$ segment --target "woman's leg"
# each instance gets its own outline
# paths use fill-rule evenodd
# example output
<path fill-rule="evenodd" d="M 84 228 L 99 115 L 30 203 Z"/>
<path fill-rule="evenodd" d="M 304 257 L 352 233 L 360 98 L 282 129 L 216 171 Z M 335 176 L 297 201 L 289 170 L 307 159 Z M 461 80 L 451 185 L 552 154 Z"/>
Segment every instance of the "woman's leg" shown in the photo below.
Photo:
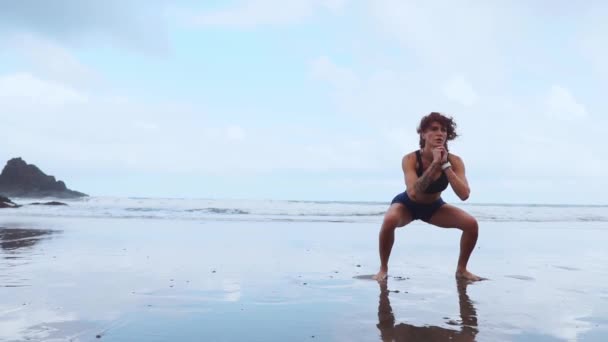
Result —
<path fill-rule="evenodd" d="M 388 263 L 394 241 L 395 229 L 398 227 L 402 227 L 408 224 L 412 221 L 412 216 L 408 209 L 403 204 L 397 203 L 393 203 L 386 213 L 379 234 L 379 251 L 381 264 L 379 272 L 373 278 L 377 280 L 386 280 L 388 269 Z"/>
<path fill-rule="evenodd" d="M 444 228 L 457 228 L 462 230 L 460 245 L 460 253 L 457 266 L 456 276 L 474 281 L 483 279 L 467 271 L 467 264 L 478 239 L 478 225 L 477 221 L 473 216 L 458 208 L 449 204 L 445 204 L 438 209 L 430 218 L 429 223 Z"/>

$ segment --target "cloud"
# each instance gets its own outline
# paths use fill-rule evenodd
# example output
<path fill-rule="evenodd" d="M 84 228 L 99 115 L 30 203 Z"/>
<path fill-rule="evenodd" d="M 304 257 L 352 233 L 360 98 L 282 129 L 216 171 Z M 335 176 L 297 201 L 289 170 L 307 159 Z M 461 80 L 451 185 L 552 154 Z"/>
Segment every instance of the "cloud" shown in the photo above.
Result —
<path fill-rule="evenodd" d="M 244 140 L 246 136 L 245 131 L 242 127 L 235 125 L 231 125 L 225 128 L 225 135 L 229 141 L 240 141 Z"/>
<path fill-rule="evenodd" d="M 0 1 L 0 33 L 4 31 L 10 34 L 17 32 L 27 32 L 72 44 L 84 44 L 104 42 L 154 53 L 164 53 L 168 48 L 167 13 L 170 2 L 155 0 L 149 1 L 137 0 L 131 1 L 109 0 L 101 2 L 96 1 L 60 0 L 50 2 L 29 0 L 19 1 Z"/>
<path fill-rule="evenodd" d="M 225 180 L 231 175 L 298 173 L 304 176 L 328 171 L 360 182 L 359 172 L 379 181 L 389 173 L 401 185 L 400 157 L 418 146 L 415 128 L 421 116 L 435 110 L 455 116 L 461 136 L 449 146 L 466 160 L 473 182 L 487 182 L 487 192 L 474 189 L 474 193 L 496 198 L 512 186 L 511 199 L 528 192 L 551 198 L 547 191 L 569 193 L 567 187 L 541 187 L 541 181 L 559 181 L 566 177 L 586 188 L 605 183 L 600 172 L 608 167 L 600 129 L 608 123 L 599 115 L 605 111 L 600 88 L 593 82 L 601 70 L 607 71 L 603 12 L 573 32 L 541 15 L 544 6 L 482 4 L 385 0 L 355 3 L 345 0 L 298 0 L 294 1 L 262 0 L 236 1 L 187 16 L 202 28 L 221 34 L 225 28 L 254 28 L 297 24 L 350 10 L 341 22 L 358 26 L 352 30 L 325 20 L 317 21 L 329 40 L 318 40 L 313 31 L 285 63 L 301 65 L 316 83 L 301 79 L 301 69 L 287 75 L 269 72 L 260 82 L 260 88 L 271 88 L 278 84 L 304 95 L 305 104 L 287 101 L 276 105 L 276 94 L 266 90 L 246 105 L 226 102 L 204 103 L 205 95 L 189 99 L 192 82 L 213 84 L 214 93 L 239 99 L 241 89 L 220 86 L 234 81 L 220 71 L 222 84 L 211 72 L 196 80 L 181 72 L 190 68 L 203 71 L 200 62 L 205 56 L 166 61 L 162 70 L 148 69 L 149 77 L 186 77 L 178 89 L 169 82 L 145 83 L 119 72 L 121 60 L 106 60 L 103 54 L 106 47 L 159 53 L 167 49 L 172 8 L 187 4 L 162 1 L 99 2 L 62 0 L 51 3 L 26 0 L 0 2 L 0 39 L 9 63 L 0 72 L 0 107 L 5 114 L 0 116 L 2 154 L 17 152 L 36 162 L 103 170 L 125 170 L 135 176 L 151 172 L 166 173 L 218 174 Z M 108 70 L 130 86 L 114 85 L 100 70 Z M 266 39 L 267 29 L 233 39 Z M 177 29 L 180 44 L 190 45 L 194 36 Z M 274 70 L 267 60 L 249 59 L 260 70 Z M 578 155 L 588 168 L 581 169 L 578 163 L 561 162 L 569 155 Z M 81 52 L 99 64 L 98 71 L 77 58 Z M 492 181 L 507 184 L 495 192 L 490 192 Z M 142 99 L 127 93 L 117 93 L 117 89 L 138 92 Z M 566 14 L 580 6 L 566 9 L 552 8 Z M 302 63 L 302 51 L 310 59 L 309 63 Z M 142 68 L 155 67 L 142 59 Z M 181 101 L 162 100 L 176 95 Z M 540 19 L 549 21 L 538 27 Z M 256 118 L 250 113 L 264 113 Z"/>
<path fill-rule="evenodd" d="M 48 165 L 52 170 L 57 165 L 66 168 L 102 170 L 122 170 L 122 172 L 158 173 L 172 173 L 237 175 L 298 170 L 309 172 L 327 170 L 377 167 L 375 151 L 342 135 L 322 132 L 310 127 L 288 127 L 281 125 L 255 128 L 247 126 L 237 120 L 222 120 L 222 115 L 210 116 L 198 106 L 154 100 L 148 101 L 76 90 L 58 82 L 45 81 L 29 73 L 17 73 L 0 76 L 0 108 L 9 113 L 0 117 L 0 125 L 6 130 L 0 137 L 0 144 L 4 145 L 3 158 L 14 157 L 5 153 L 17 153 L 28 161 Z M 294 141 L 294 135 L 317 138 L 300 143 Z"/>
<path fill-rule="evenodd" d="M 17 33 L 12 35 L 0 42 L 13 52 L 23 57 L 29 64 L 36 75 L 45 79 L 75 86 L 91 86 L 100 83 L 101 77 L 97 72 L 81 63 L 69 50 L 53 41 L 30 33 Z"/>
<path fill-rule="evenodd" d="M 212 127 L 206 127 L 201 129 L 201 133 L 220 147 L 222 143 L 223 144 L 241 143 L 247 138 L 246 129 L 239 125 L 235 124 L 229 124 L 227 125 L 219 125 Z"/>
<path fill-rule="evenodd" d="M 559 85 L 552 85 L 544 101 L 547 109 L 545 113 L 547 116 L 558 119 L 567 120 L 571 120 L 580 119 L 588 116 L 585 106 L 576 100 L 569 90 Z"/>
<path fill-rule="evenodd" d="M 346 4 L 348 0 L 293 0 L 289 1 L 273 0 L 246 0 L 237 5 L 230 8 L 204 12 L 190 17 L 189 22 L 194 25 L 207 26 L 232 27 L 248 28 L 266 25 L 285 25 L 301 21 L 306 18 L 311 16 L 314 12 L 321 10 L 328 10 L 334 12 L 340 11 Z"/>
<path fill-rule="evenodd" d="M 451 100 L 461 104 L 465 106 L 472 106 L 477 102 L 479 97 L 471 85 L 463 76 L 458 75 L 453 77 L 446 82 L 443 87 L 443 91 L 446 97 Z"/>
<path fill-rule="evenodd" d="M 579 48 L 583 58 L 589 63 L 594 72 L 608 80 L 608 24 L 605 19 L 608 15 L 608 6 L 602 2 L 592 2 L 586 4 L 584 13 L 577 28 L 576 33 L 577 48 Z"/>
<path fill-rule="evenodd" d="M 70 87 L 51 81 L 45 81 L 35 77 L 28 73 L 16 73 L 3 76 L 0 76 L 0 101 L 3 105 L 4 110 L 10 109 L 14 110 L 24 106 L 30 106 L 34 104 L 41 107 L 51 106 L 56 107 L 60 107 L 72 104 L 82 104 L 88 102 L 88 96 Z"/>
<path fill-rule="evenodd" d="M 426 102 L 424 92 L 426 84 L 422 82 L 417 82 L 411 75 L 400 70 L 385 69 L 380 67 L 364 72 L 345 65 L 340 65 L 325 55 L 312 60 L 309 64 L 309 72 L 313 79 L 330 86 L 327 90 L 327 94 L 333 98 L 337 106 L 343 114 L 353 119 L 371 120 L 377 122 L 383 122 L 394 119 L 404 119 L 404 107 L 415 112 L 420 102 Z M 418 101 L 409 101 L 414 99 Z"/>
<path fill-rule="evenodd" d="M 351 70 L 347 68 L 339 66 L 334 63 L 326 56 L 321 56 L 314 60 L 310 64 L 310 71 L 313 78 L 326 82 L 333 86 L 337 90 L 342 91 L 355 90 L 360 85 L 360 81 L 357 75 Z"/>
<path fill-rule="evenodd" d="M 7 148 L 4 153 L 13 152 L 35 161 L 52 165 L 59 164 L 93 168 L 120 168 L 166 170 L 181 170 L 192 162 L 187 148 L 195 148 L 200 152 L 222 147 L 220 143 L 208 135 L 201 135 L 202 128 L 216 127 L 197 111 L 184 105 L 157 101 L 149 103 L 127 98 L 79 90 L 58 82 L 43 80 L 29 73 L 14 73 L 0 76 L 0 106 L 7 115 L 0 116 L 0 125 L 6 129 L 0 140 Z"/>
<path fill-rule="evenodd" d="M 472 72 L 495 74 L 500 71 L 502 64 L 498 50 L 501 25 L 508 14 L 506 10 L 499 10 L 498 6 L 477 3 L 468 6 L 462 3 L 454 3 L 442 1 L 418 1 L 378 0 L 369 2 L 369 11 L 376 30 L 396 40 L 409 50 L 411 54 L 426 65 L 432 65 L 429 71 L 434 70 L 439 73 L 452 72 L 456 69 Z"/>

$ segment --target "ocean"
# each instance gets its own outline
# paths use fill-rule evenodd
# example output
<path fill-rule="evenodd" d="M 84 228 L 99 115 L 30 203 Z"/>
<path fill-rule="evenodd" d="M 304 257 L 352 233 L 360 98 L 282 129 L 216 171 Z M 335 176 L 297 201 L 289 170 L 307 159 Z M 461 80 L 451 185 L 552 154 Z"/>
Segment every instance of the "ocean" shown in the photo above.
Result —
<path fill-rule="evenodd" d="M 49 206 L 27 205 L 9 212 L 11 216 L 40 217 L 109 218 L 137 218 L 169 220 L 223 221 L 290 222 L 344 222 L 377 223 L 381 219 L 390 202 L 367 202 L 273 200 L 203 199 L 155 198 L 88 197 L 74 200 L 62 200 L 69 206 Z M 464 202 L 453 204 L 473 215 L 481 222 L 608 222 L 608 205 L 576 205 L 528 204 L 472 204 Z M 16 199 L 17 203 L 24 204 L 39 201 L 32 199 Z"/>

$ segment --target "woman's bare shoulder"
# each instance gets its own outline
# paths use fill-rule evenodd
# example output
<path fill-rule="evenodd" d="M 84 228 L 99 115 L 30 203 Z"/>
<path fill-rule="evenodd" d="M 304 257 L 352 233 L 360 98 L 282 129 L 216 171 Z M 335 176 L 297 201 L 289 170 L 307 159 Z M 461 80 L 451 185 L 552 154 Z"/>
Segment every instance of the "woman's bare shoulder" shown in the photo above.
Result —
<path fill-rule="evenodd" d="M 452 163 L 456 163 L 463 164 L 463 161 L 461 157 L 457 155 L 450 152 L 448 156 L 448 161 L 450 161 Z"/>
<path fill-rule="evenodd" d="M 416 151 L 412 151 L 412 152 L 405 154 L 402 159 L 404 161 L 408 161 L 414 159 L 415 161 L 416 157 Z"/>

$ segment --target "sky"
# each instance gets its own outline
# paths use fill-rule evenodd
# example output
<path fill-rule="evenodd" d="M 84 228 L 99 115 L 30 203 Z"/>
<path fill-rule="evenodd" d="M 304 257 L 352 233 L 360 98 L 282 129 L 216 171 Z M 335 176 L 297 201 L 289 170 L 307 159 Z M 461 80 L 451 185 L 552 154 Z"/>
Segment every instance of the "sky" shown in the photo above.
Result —
<path fill-rule="evenodd" d="M 422 116 L 436 110 L 456 119 L 460 136 L 450 144 L 450 150 L 464 160 L 473 203 L 606 204 L 608 157 L 604 136 L 607 125 L 608 43 L 608 3 L 601 1 L 492 1 L 300 0 L 170 1 L 160 0 L 104 1 L 60 0 L 52 1 L 0 1 L 0 163 L 17 156 L 66 182 L 69 188 L 96 196 L 381 201 L 389 201 L 405 188 L 401 166 L 403 155 L 418 148 L 417 126 Z M 449 188 L 442 197 L 449 202 L 460 202 Z"/>

